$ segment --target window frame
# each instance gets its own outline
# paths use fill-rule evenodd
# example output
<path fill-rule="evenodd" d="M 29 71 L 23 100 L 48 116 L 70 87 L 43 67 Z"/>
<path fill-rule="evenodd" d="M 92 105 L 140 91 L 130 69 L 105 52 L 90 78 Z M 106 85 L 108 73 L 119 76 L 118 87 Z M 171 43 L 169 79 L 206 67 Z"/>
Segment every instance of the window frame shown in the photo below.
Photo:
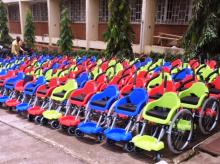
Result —
<path fill-rule="evenodd" d="M 108 22 L 110 17 L 110 13 L 108 8 L 108 4 L 109 0 L 99 0 L 99 23 L 107 23 Z"/>
<path fill-rule="evenodd" d="M 70 19 L 72 23 L 86 23 L 86 0 L 70 0 L 68 4 L 70 12 Z M 79 16 L 74 18 L 75 14 L 76 16 L 78 11 Z M 74 3 L 78 4 L 76 6 L 78 7 L 75 7 Z M 79 9 L 77 10 L 74 9 Z M 75 19 L 76 18 L 78 19 Z"/>
<path fill-rule="evenodd" d="M 19 5 L 17 4 L 10 4 L 12 5 L 8 5 L 8 16 L 9 22 L 20 22 L 20 16 Z"/>
<path fill-rule="evenodd" d="M 48 11 L 47 2 L 38 2 L 33 4 L 32 3 L 31 10 L 32 8 L 32 12 L 33 22 L 48 22 Z M 35 12 L 37 11 L 37 16 L 35 16 L 36 13 Z M 46 9 L 46 13 L 45 15 L 45 11 Z M 36 9 L 33 8 L 37 7 L 36 8 Z"/>
<path fill-rule="evenodd" d="M 193 0 L 184 0 L 186 4 L 185 7 L 185 9 L 181 11 L 182 12 L 184 12 L 185 16 L 185 18 L 181 19 L 184 21 L 181 21 L 180 16 L 174 20 L 172 22 L 172 17 L 174 17 L 180 15 L 180 14 L 180 10 L 175 9 L 175 7 L 178 8 L 179 7 L 184 4 L 183 3 L 183 1 L 179 0 L 180 1 L 174 0 L 157 0 L 156 3 L 155 21 L 155 24 L 170 25 L 188 25 L 190 20 L 192 16 L 192 10 Z M 175 3 L 182 3 L 182 4 L 179 4 L 179 6 L 175 6 L 172 8 L 171 4 L 173 5 L 175 5 Z M 171 18 L 169 19 L 168 20 L 169 13 Z M 158 11 L 158 8 L 160 8 L 160 11 Z M 160 17 L 158 14 L 158 13 L 160 13 Z M 187 19 L 188 20 L 183 20 L 183 19 Z M 174 12 L 178 11 L 177 12 L 177 13 Z M 170 7 L 171 9 L 168 8 Z M 173 14 L 175 13 L 176 15 Z M 160 4 L 160 6 L 158 5 Z M 159 18 L 157 17 L 159 16 Z M 159 4 L 158 3 L 159 1 Z M 173 4 L 172 3 L 173 1 Z"/>

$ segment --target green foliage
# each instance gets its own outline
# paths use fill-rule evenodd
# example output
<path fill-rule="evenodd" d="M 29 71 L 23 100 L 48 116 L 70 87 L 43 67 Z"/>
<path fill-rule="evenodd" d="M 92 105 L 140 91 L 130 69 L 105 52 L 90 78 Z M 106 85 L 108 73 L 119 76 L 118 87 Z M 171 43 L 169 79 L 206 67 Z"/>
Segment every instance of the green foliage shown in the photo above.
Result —
<path fill-rule="evenodd" d="M 111 14 L 111 15 L 110 19 L 108 23 L 108 28 L 104 35 L 104 39 L 107 44 L 107 48 L 105 52 L 107 58 L 112 58 L 110 57 L 116 56 L 121 59 L 127 57 L 125 58 L 133 59 L 132 43 L 134 39 L 134 33 L 131 27 L 130 22 L 130 8 L 129 4 L 127 0 L 109 0 L 109 10 Z"/>
<path fill-rule="evenodd" d="M 12 40 L 10 36 L 9 35 L 9 30 L 7 24 L 8 19 L 7 18 L 7 9 L 6 9 L 4 4 L 1 0 L 0 3 L 0 44 L 6 45 L 11 43 Z"/>
<path fill-rule="evenodd" d="M 24 40 L 28 48 L 32 48 L 34 47 L 35 39 L 35 27 L 34 25 L 31 11 L 29 10 L 27 13 L 25 22 L 24 35 Z"/>
<path fill-rule="evenodd" d="M 191 56 L 195 56 L 199 53 L 219 53 L 220 51 L 220 1 L 218 0 L 195 0 L 194 3 L 192 20 L 191 20 L 187 31 L 184 37 L 183 43 L 185 48 L 187 52 L 191 52 Z"/>
<path fill-rule="evenodd" d="M 173 61 L 177 59 L 182 59 L 184 61 L 188 61 L 188 56 L 186 56 L 183 54 L 178 53 L 178 54 L 169 53 L 169 52 L 165 54 L 163 53 L 159 53 L 151 52 L 148 56 L 152 58 L 153 61 L 157 61 L 159 59 L 165 59 L 165 61 Z"/>
<path fill-rule="evenodd" d="M 63 52 L 70 52 L 72 49 L 73 43 L 72 41 L 73 37 L 71 27 L 71 21 L 69 17 L 69 12 L 67 8 L 64 8 L 61 13 L 61 24 L 60 39 L 58 40 L 58 44 L 62 51 Z"/>
<path fill-rule="evenodd" d="M 77 50 L 72 52 L 72 56 L 80 56 L 81 57 L 85 55 L 88 57 L 92 56 L 96 56 L 98 58 L 102 58 L 103 56 L 102 57 L 103 52 L 101 51 L 95 50 L 91 50 L 79 49 Z"/>

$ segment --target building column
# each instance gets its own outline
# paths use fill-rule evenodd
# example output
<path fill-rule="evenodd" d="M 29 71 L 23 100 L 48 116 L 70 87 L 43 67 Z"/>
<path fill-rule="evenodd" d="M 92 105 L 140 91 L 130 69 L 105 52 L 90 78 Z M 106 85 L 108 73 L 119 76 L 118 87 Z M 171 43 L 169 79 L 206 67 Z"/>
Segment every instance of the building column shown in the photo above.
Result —
<path fill-rule="evenodd" d="M 19 5 L 20 17 L 21 31 L 22 40 L 24 37 L 25 24 L 27 13 L 30 9 L 31 11 L 31 8 L 29 2 L 19 1 Z"/>
<path fill-rule="evenodd" d="M 97 41 L 98 39 L 98 31 L 99 15 L 99 0 L 86 0 L 86 40 L 87 44 L 86 48 L 89 49 L 90 45 L 89 47 L 89 42 L 92 41 Z"/>
<path fill-rule="evenodd" d="M 143 0 L 142 9 L 142 16 L 141 25 L 140 48 L 140 52 L 144 52 L 144 49 L 145 45 L 152 45 L 153 41 L 154 28 L 155 24 L 155 16 L 156 4 L 156 0 Z"/>
<path fill-rule="evenodd" d="M 48 14 L 48 26 L 49 32 L 48 30 L 49 34 L 49 45 L 52 45 L 53 41 L 52 43 L 52 38 L 58 38 L 60 34 L 60 11 L 61 13 L 60 8 L 60 0 L 47 0 Z"/>

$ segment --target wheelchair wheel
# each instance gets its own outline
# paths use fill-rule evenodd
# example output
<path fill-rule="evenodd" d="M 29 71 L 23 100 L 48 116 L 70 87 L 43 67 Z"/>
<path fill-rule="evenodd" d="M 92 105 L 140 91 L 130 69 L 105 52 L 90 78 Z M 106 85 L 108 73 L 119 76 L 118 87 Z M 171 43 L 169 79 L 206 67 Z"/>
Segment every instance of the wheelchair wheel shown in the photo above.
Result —
<path fill-rule="evenodd" d="M 75 136 L 78 138 L 80 138 L 84 136 L 84 133 L 80 131 L 80 129 L 78 127 L 75 131 Z"/>
<path fill-rule="evenodd" d="M 75 134 L 75 132 L 76 128 L 74 127 L 68 127 L 67 131 L 70 136 L 76 135 Z"/>
<path fill-rule="evenodd" d="M 205 101 L 201 110 L 199 114 L 199 125 L 200 129 L 203 134 L 208 134 L 210 133 L 216 128 L 219 117 L 219 112 L 220 108 L 218 100 L 214 98 L 210 97 Z"/>
<path fill-rule="evenodd" d="M 173 118 L 168 130 L 167 141 L 170 151 L 171 151 L 176 154 L 182 153 L 181 152 L 185 149 L 186 149 L 189 144 L 191 141 L 193 134 L 193 118 L 192 114 L 189 110 L 185 109 L 181 109 L 183 110 L 178 111 L 174 117 Z"/>
<path fill-rule="evenodd" d="M 37 116 L 34 118 L 34 122 L 37 124 L 40 124 L 41 122 L 41 116 Z"/>
<path fill-rule="evenodd" d="M 128 152 L 133 152 L 135 150 L 135 146 L 133 142 L 127 142 L 126 144 L 125 142 L 123 149 Z"/>
<path fill-rule="evenodd" d="M 33 121 L 33 117 L 34 118 L 32 115 L 28 114 L 27 117 L 28 121 Z"/>
<path fill-rule="evenodd" d="M 99 143 L 102 143 L 105 138 L 106 137 L 102 134 L 99 134 L 97 137 Z"/>
<path fill-rule="evenodd" d="M 51 121 L 51 125 L 50 123 L 52 129 L 58 129 L 59 127 L 59 122 L 56 120 Z"/>
<path fill-rule="evenodd" d="M 48 122 L 48 120 L 43 117 L 42 117 L 40 121 L 41 126 L 42 125 L 46 125 Z"/>

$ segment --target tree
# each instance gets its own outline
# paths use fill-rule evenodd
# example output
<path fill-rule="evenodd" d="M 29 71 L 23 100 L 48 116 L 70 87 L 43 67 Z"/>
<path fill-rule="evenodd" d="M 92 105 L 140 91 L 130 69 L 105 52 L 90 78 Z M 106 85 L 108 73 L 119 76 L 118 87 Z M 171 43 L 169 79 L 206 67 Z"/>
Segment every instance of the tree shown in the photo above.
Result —
<path fill-rule="evenodd" d="M 7 9 L 6 9 L 4 4 L 1 0 L 0 3 L 0 44 L 5 44 L 3 45 L 10 44 L 12 39 L 11 38 L 9 34 L 9 30 L 7 24 L 8 21 L 7 16 Z"/>
<path fill-rule="evenodd" d="M 27 13 L 25 22 L 24 35 L 24 40 L 27 46 L 27 48 L 32 48 L 34 47 L 35 39 L 35 26 L 34 26 L 32 14 L 30 10 Z"/>
<path fill-rule="evenodd" d="M 220 1 L 218 0 L 195 0 L 194 3 L 193 12 L 193 16 L 191 20 L 186 33 L 183 39 L 183 43 L 185 48 L 187 52 L 192 52 L 193 56 L 204 53 L 220 53 Z"/>
<path fill-rule="evenodd" d="M 109 19 L 107 31 L 104 34 L 104 39 L 106 43 L 107 41 L 107 47 L 105 52 L 108 58 L 109 57 L 110 58 L 116 55 L 117 57 L 122 58 L 126 57 L 131 59 L 133 58 L 133 54 L 132 45 L 134 37 L 134 33 L 130 24 L 130 12 L 131 10 L 129 4 L 126 0 L 109 0 L 109 10 L 111 14 L 110 21 Z"/>
<path fill-rule="evenodd" d="M 70 52 L 72 49 L 73 43 L 72 41 L 73 37 L 71 27 L 71 21 L 69 17 L 69 10 L 66 8 L 64 8 L 61 13 L 61 22 L 60 39 L 58 41 L 58 45 L 59 45 L 63 53 L 64 52 Z"/>

